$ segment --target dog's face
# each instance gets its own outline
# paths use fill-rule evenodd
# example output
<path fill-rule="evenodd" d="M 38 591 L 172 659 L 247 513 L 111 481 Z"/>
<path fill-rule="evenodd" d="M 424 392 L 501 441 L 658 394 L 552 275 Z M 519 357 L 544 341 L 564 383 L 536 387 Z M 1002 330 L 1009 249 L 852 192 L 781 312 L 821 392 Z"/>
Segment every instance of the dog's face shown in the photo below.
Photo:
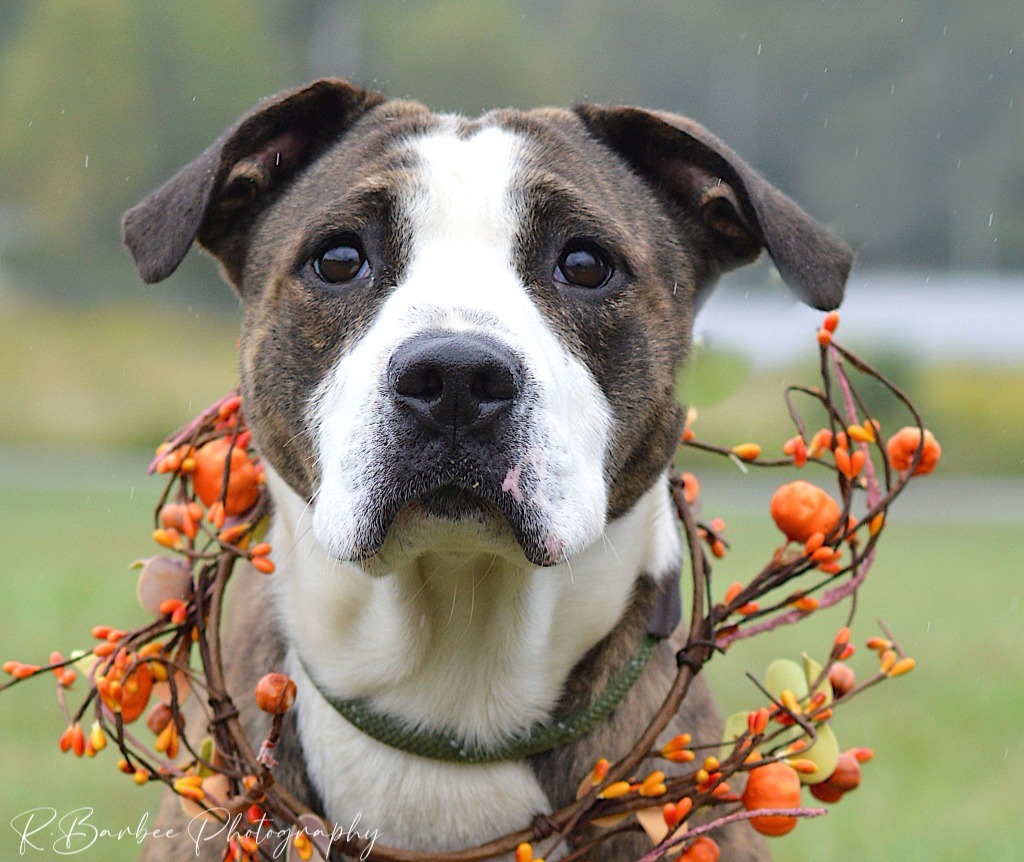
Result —
<path fill-rule="evenodd" d="M 159 280 L 175 268 L 195 236 L 216 255 L 243 302 L 241 366 L 247 413 L 264 457 L 293 491 L 312 503 L 315 535 L 330 555 L 380 571 L 424 551 L 474 548 L 543 566 L 570 559 L 600 536 L 607 522 L 626 512 L 665 470 L 679 436 L 680 410 L 673 397 L 675 373 L 688 352 L 694 304 L 723 270 L 752 259 L 766 246 L 787 279 L 806 300 L 823 309 L 837 305 L 851 260 L 848 250 L 695 123 L 628 108 L 494 112 L 476 121 L 432 114 L 418 104 L 386 101 L 342 82 L 326 81 L 266 102 L 248 115 L 192 164 L 127 215 L 124 235 L 146 280 Z"/>

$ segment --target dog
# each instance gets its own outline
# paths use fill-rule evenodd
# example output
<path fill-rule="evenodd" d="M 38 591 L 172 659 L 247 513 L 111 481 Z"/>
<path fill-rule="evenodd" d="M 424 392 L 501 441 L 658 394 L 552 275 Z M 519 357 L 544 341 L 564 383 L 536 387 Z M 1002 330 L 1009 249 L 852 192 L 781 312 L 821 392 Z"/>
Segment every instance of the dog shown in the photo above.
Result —
<path fill-rule="evenodd" d="M 268 724 L 245 694 L 265 672 L 282 669 L 296 680 L 298 695 L 278 748 L 277 780 L 332 823 L 373 833 L 379 844 L 446 853 L 492 840 L 570 802 L 597 759 L 622 757 L 657 709 L 676 671 L 675 652 L 682 644 L 679 585 L 683 553 L 666 477 L 685 417 L 673 394 L 676 374 L 690 353 L 692 316 L 720 274 L 767 253 L 799 299 L 821 310 L 839 306 L 853 252 L 695 121 L 680 116 L 625 106 L 493 111 L 478 119 L 444 115 L 337 80 L 321 80 L 263 101 L 124 217 L 123 236 L 145 283 L 159 282 L 173 272 L 195 241 L 215 257 L 241 302 L 240 369 L 246 415 L 264 462 L 274 510 L 269 535 L 278 571 L 270 578 L 246 573 L 234 591 L 225 650 L 229 681 L 252 741 L 264 738 Z M 658 642 L 624 697 L 592 728 L 540 751 L 512 746 L 533 728 L 586 711 L 635 658 L 647 635 Z M 700 677 L 664 736 L 686 731 L 697 739 L 718 739 L 722 722 Z M 760 837 L 743 822 L 716 835 L 726 861 L 767 859 Z M 590 859 L 633 859 L 651 847 L 645 836 L 629 832 L 595 850 Z M 406 743 L 424 738 L 493 759 L 413 753 Z M 153 839 L 142 853 L 147 860 L 183 858 L 181 845 Z M 184 815 L 170 796 L 160 824 L 186 832 Z M 225 844 L 195 837 L 195 853 L 219 859 Z M 361 704 L 370 717 L 361 723 L 338 704 Z"/>

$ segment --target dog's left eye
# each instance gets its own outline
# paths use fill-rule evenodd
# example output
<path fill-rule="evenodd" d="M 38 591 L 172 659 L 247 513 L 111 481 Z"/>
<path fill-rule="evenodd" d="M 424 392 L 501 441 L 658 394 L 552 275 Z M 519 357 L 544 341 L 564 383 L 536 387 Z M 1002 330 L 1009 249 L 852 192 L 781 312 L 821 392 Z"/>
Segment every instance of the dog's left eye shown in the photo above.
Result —
<path fill-rule="evenodd" d="M 559 258 L 553 274 L 555 281 L 565 284 L 588 289 L 596 289 L 606 285 L 615 271 L 600 248 L 588 243 L 574 241 L 565 246 Z"/>
<path fill-rule="evenodd" d="M 361 246 L 354 243 L 345 243 L 332 247 L 321 254 L 313 260 L 313 270 L 322 281 L 333 284 L 344 283 L 368 277 L 370 273 L 369 263 Z"/>

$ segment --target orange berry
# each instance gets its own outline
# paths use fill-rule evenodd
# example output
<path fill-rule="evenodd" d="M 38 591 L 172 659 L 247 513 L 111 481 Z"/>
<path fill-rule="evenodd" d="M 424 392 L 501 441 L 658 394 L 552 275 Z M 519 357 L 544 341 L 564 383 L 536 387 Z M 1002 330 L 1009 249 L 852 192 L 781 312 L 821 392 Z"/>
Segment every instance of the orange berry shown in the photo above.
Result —
<path fill-rule="evenodd" d="M 732 603 L 742 590 L 743 584 L 738 581 L 730 585 L 730 586 L 727 590 L 723 599 L 723 603 L 727 605 Z"/>
<path fill-rule="evenodd" d="M 810 556 L 812 560 L 817 563 L 832 562 L 835 557 L 835 552 L 830 546 L 820 546 Z"/>
<path fill-rule="evenodd" d="M 832 341 L 832 333 L 826 329 L 822 328 L 817 331 L 817 340 L 820 346 L 825 347 L 829 346 Z"/>
<path fill-rule="evenodd" d="M 760 609 L 758 602 L 748 602 L 737 608 L 737 612 L 742 615 L 747 616 L 757 613 Z"/>
<path fill-rule="evenodd" d="M 824 532 L 818 531 L 809 536 L 805 543 L 804 550 L 805 557 L 812 555 L 822 547 L 824 540 Z"/>
<path fill-rule="evenodd" d="M 684 749 L 692 740 L 692 736 L 687 733 L 679 734 L 668 741 L 662 748 L 663 753 Z"/>
<path fill-rule="evenodd" d="M 875 430 L 871 424 L 867 423 L 863 425 L 852 424 L 847 427 L 846 431 L 850 439 L 860 443 L 873 443 L 876 441 Z"/>
<path fill-rule="evenodd" d="M 106 735 L 97 721 L 92 726 L 88 741 L 94 752 L 102 751 L 106 746 L 107 742 Z"/>
<path fill-rule="evenodd" d="M 880 512 L 873 517 L 869 523 L 869 534 L 873 537 L 877 535 L 881 530 L 884 524 L 885 516 L 884 512 Z"/>
<path fill-rule="evenodd" d="M 913 670 L 916 665 L 914 658 L 906 657 L 895 662 L 888 672 L 888 677 L 895 677 L 903 675 Z"/>
<path fill-rule="evenodd" d="M 252 524 L 247 522 L 241 524 L 233 525 L 222 530 L 218 535 L 218 539 L 225 544 L 237 544 L 239 539 L 252 528 Z"/>
<path fill-rule="evenodd" d="M 195 469 L 193 473 L 193 486 L 197 495 L 208 507 L 221 499 L 225 462 L 229 463 L 228 487 L 223 501 L 225 513 L 229 515 L 238 515 L 252 507 L 260 495 L 256 467 L 241 446 L 232 446 L 230 440 L 222 438 L 205 444 L 195 454 Z"/>
<path fill-rule="evenodd" d="M 751 461 L 757 459 L 760 455 L 762 450 L 760 445 L 753 443 L 744 443 L 733 447 L 731 451 L 739 458 L 746 461 Z"/>
<path fill-rule="evenodd" d="M 869 649 L 878 650 L 887 650 L 892 646 L 892 642 L 886 638 L 878 636 L 873 636 L 867 640 L 866 645 Z"/>
<path fill-rule="evenodd" d="M 922 445 L 922 436 L 920 428 L 908 426 L 901 429 L 889 438 L 886 448 L 892 467 L 897 470 L 908 470 L 918 449 Z M 920 461 L 913 475 L 924 475 L 933 471 L 941 456 L 941 447 L 930 430 L 924 429 L 923 448 Z"/>
<path fill-rule="evenodd" d="M 838 504 L 823 489 L 804 481 L 798 480 L 781 486 L 773 495 L 770 505 L 771 515 L 778 527 L 790 540 L 805 542 L 815 533 L 820 532 L 825 535 L 833 532 L 839 521 L 840 511 Z"/>
<path fill-rule="evenodd" d="M 712 554 L 717 558 L 723 558 L 726 554 L 727 550 L 726 546 L 722 540 L 717 539 L 712 542 L 711 547 Z"/>
<path fill-rule="evenodd" d="M 269 554 L 272 549 L 270 543 L 262 542 L 253 546 L 249 551 L 250 556 L 254 557 L 265 556 Z"/>
<path fill-rule="evenodd" d="M 600 758 L 595 764 L 593 771 L 593 780 L 595 784 L 599 784 L 606 778 L 610 768 L 610 762 L 605 758 Z"/>
<path fill-rule="evenodd" d="M 837 311 L 832 311 L 827 313 L 823 322 L 822 328 L 831 333 L 835 331 L 839 322 L 839 315 Z"/>
<path fill-rule="evenodd" d="M 298 832 L 293 839 L 293 845 L 300 860 L 307 862 L 313 858 L 313 847 L 306 832 Z"/>
<path fill-rule="evenodd" d="M 762 707 L 755 711 L 748 713 L 748 729 L 752 735 L 758 735 L 764 733 L 769 720 L 770 714 L 767 708 Z"/>
<path fill-rule="evenodd" d="M 681 862 L 717 862 L 720 858 L 720 850 L 716 842 L 712 839 L 706 836 L 699 836 L 687 850 L 678 857 Z"/>
<path fill-rule="evenodd" d="M 209 506 L 207 513 L 207 520 L 211 523 L 219 530 L 223 529 L 226 519 L 226 513 L 224 504 L 219 499 Z"/>
<path fill-rule="evenodd" d="M 255 696 L 258 707 L 263 711 L 275 715 L 283 714 L 292 708 L 296 694 L 296 686 L 293 680 L 283 673 L 268 673 L 260 680 L 255 690 Z"/>
<path fill-rule="evenodd" d="M 180 535 L 176 529 L 171 528 L 159 529 L 153 531 L 152 536 L 153 540 L 158 544 L 169 549 L 176 549 L 180 548 Z"/>
<path fill-rule="evenodd" d="M 800 714 L 802 711 L 795 693 L 789 689 L 784 689 L 780 692 L 779 699 L 783 705 L 793 714 Z M 799 750 L 793 749 L 790 750 Z"/>
<path fill-rule="evenodd" d="M 531 845 L 526 842 L 522 842 L 517 847 L 515 853 L 515 862 L 532 862 L 533 858 L 533 851 Z"/>
<path fill-rule="evenodd" d="M 880 669 L 882 673 L 887 673 L 894 667 L 896 660 L 896 653 L 891 649 L 887 649 L 881 653 L 880 660 Z"/>
<path fill-rule="evenodd" d="M 223 421 L 234 415 L 238 410 L 242 403 L 242 398 L 239 394 L 227 398 L 222 402 L 218 410 L 218 419 Z"/>
<path fill-rule="evenodd" d="M 84 732 L 80 724 L 76 722 L 71 729 L 71 749 L 77 757 L 82 757 L 85 751 L 86 743 Z"/>
<path fill-rule="evenodd" d="M 700 487 L 698 480 L 692 473 L 685 472 L 680 476 L 683 484 L 684 498 L 688 505 L 692 505 L 699 495 Z"/>
<path fill-rule="evenodd" d="M 818 457 L 826 451 L 831 450 L 833 443 L 833 433 L 828 429 L 820 429 L 814 436 L 811 441 L 809 448 L 809 454 L 813 457 Z"/>
<path fill-rule="evenodd" d="M 852 754 L 859 763 L 864 763 L 869 761 L 874 758 L 874 753 L 872 749 L 867 747 L 850 748 L 848 753 Z"/>
<path fill-rule="evenodd" d="M 72 745 L 73 726 L 68 726 L 62 733 L 59 742 L 60 750 L 65 753 L 71 749 Z"/>
<path fill-rule="evenodd" d="M 641 785 L 638 792 L 641 797 L 658 797 L 664 795 L 667 791 L 667 787 L 664 781 L 650 782 L 646 779 Z"/>
<path fill-rule="evenodd" d="M 812 775 L 818 771 L 818 767 L 816 763 L 807 759 L 791 759 L 786 762 L 792 768 L 799 774 Z"/>
<path fill-rule="evenodd" d="M 251 563 L 256 570 L 264 574 L 272 574 L 275 570 L 275 564 L 266 557 L 256 557 L 251 560 Z"/>
<path fill-rule="evenodd" d="M 628 793 L 633 789 L 629 782 L 625 781 L 618 781 L 611 784 L 598 794 L 598 798 L 603 799 L 615 799 Z"/>
<path fill-rule="evenodd" d="M 122 683 L 122 694 L 120 702 L 120 709 L 123 721 L 127 723 L 135 721 L 145 709 L 149 701 L 152 690 L 152 676 L 147 663 L 138 666 Z"/>
<path fill-rule="evenodd" d="M 806 463 L 808 455 L 807 445 L 802 436 L 798 435 L 787 440 L 783 447 L 783 453 L 793 458 L 794 467 L 802 467 Z"/>
<path fill-rule="evenodd" d="M 749 811 L 773 808 L 794 808 L 799 807 L 801 795 L 801 782 L 798 773 L 788 765 L 781 762 L 774 762 L 756 768 L 750 771 L 742 799 L 745 809 Z M 790 816 L 775 815 L 750 818 L 750 822 L 754 829 L 763 835 L 776 836 L 787 834 L 796 826 L 797 818 Z"/>
<path fill-rule="evenodd" d="M 168 615 L 173 613 L 181 607 L 186 606 L 186 602 L 179 598 L 168 598 L 160 602 L 158 606 L 159 615 Z"/>

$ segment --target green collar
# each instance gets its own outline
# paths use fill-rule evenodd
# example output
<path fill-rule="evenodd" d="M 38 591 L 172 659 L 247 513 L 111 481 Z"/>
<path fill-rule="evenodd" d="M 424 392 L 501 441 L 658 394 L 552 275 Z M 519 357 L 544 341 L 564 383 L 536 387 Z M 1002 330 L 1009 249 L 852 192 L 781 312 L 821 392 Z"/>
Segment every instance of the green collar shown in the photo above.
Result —
<path fill-rule="evenodd" d="M 412 728 L 401 718 L 374 708 L 367 698 L 344 699 L 333 696 L 322 687 L 300 657 L 304 671 L 323 698 L 346 720 L 365 734 L 386 745 L 422 757 L 451 762 L 476 763 L 521 760 L 571 742 L 584 735 L 606 717 L 622 700 L 644 670 L 660 638 L 652 634 L 646 634 L 636 656 L 626 664 L 587 708 L 566 717 L 554 717 L 539 723 L 492 746 L 486 746 L 468 742 L 449 730 Z"/>

